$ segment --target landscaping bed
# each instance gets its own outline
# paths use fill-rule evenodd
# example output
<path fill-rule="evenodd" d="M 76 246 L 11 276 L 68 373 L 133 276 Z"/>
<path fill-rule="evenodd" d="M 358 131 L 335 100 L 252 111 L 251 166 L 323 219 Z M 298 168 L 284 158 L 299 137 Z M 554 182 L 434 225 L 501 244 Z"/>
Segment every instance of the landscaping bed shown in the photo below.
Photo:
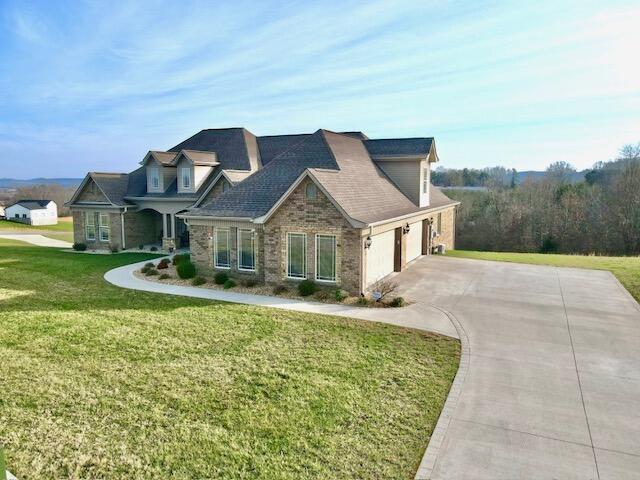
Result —
<path fill-rule="evenodd" d="M 19 242 L 0 240 L 0 363 L 2 367 L 0 395 L 0 442 L 5 447 L 8 468 L 21 480 L 58 478 L 159 479 L 380 479 L 413 478 L 458 368 L 459 342 L 450 338 L 385 324 L 122 289 L 104 282 L 103 274 L 110 269 L 140 261 L 140 254 L 96 255 L 71 255 L 54 249 L 29 246 Z"/>
<path fill-rule="evenodd" d="M 224 271 L 220 271 L 215 276 L 198 274 L 196 266 L 190 263 L 189 275 L 183 275 L 182 279 L 177 269 L 181 257 L 190 262 L 188 254 L 174 255 L 173 260 L 165 259 L 158 263 L 149 263 L 134 273 L 136 277 L 158 283 L 185 286 L 190 286 L 218 290 L 230 290 L 242 293 L 271 296 L 280 296 L 286 298 L 327 303 L 376 308 L 403 307 L 409 304 L 406 299 L 394 295 L 397 286 L 391 279 L 380 283 L 380 289 L 385 295 L 378 302 L 369 296 L 354 296 L 336 286 L 327 286 L 308 280 L 301 282 L 284 282 L 274 285 L 259 283 L 249 276 L 234 276 Z"/>

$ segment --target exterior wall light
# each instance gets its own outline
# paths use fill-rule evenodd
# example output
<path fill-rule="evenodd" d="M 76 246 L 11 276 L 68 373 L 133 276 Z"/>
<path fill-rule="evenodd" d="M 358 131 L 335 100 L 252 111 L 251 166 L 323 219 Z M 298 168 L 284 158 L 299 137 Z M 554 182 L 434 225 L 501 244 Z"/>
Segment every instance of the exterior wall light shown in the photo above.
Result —
<path fill-rule="evenodd" d="M 407 223 L 403 228 L 403 232 L 404 234 L 408 234 L 410 231 L 410 226 L 407 221 Z"/>
<path fill-rule="evenodd" d="M 366 249 L 370 248 L 372 244 L 372 240 L 370 236 L 368 236 L 365 241 L 364 245 L 365 249 Z"/>

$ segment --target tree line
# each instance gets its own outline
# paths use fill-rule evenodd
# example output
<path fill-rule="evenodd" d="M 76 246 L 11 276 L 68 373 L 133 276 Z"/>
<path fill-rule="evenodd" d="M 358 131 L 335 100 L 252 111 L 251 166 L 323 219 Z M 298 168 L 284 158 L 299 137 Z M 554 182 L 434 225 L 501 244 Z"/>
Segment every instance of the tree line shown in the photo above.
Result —
<path fill-rule="evenodd" d="M 583 181 L 576 182 L 571 180 L 576 169 L 563 161 L 550 165 L 540 180 L 527 180 L 520 184 L 490 184 L 485 191 L 446 190 L 447 195 L 462 202 L 456 219 L 456 236 L 457 248 L 474 250 L 615 255 L 640 255 L 640 143 L 623 147 L 615 160 L 597 163 L 585 175 Z"/>
<path fill-rule="evenodd" d="M 71 215 L 69 208 L 64 205 L 72 196 L 76 188 L 66 188 L 57 184 L 42 184 L 40 185 L 32 185 L 17 188 L 15 191 L 8 191 L 5 199 L 3 199 L 3 203 L 8 206 L 22 199 L 45 200 L 52 200 L 57 204 L 59 216 L 67 216 Z"/>

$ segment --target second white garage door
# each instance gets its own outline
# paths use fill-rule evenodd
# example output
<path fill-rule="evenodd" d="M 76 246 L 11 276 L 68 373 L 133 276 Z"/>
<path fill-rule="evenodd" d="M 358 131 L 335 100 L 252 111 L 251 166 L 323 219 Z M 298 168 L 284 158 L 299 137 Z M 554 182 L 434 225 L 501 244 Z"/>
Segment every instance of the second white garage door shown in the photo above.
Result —
<path fill-rule="evenodd" d="M 422 251 L 422 222 L 417 222 L 410 225 L 410 229 L 406 241 L 406 246 L 407 250 L 406 255 L 406 261 L 408 262 L 416 258 L 421 255 Z"/>
<path fill-rule="evenodd" d="M 395 232 L 392 230 L 373 236 L 371 246 L 366 253 L 366 282 L 367 286 L 393 272 L 394 268 L 394 248 Z"/>

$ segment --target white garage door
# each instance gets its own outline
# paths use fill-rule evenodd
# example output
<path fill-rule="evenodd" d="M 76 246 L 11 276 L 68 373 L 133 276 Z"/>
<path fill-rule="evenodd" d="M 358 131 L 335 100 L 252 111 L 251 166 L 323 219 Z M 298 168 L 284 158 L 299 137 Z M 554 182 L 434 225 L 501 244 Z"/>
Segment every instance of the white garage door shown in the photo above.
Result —
<path fill-rule="evenodd" d="M 417 222 L 410 225 L 410 230 L 407 236 L 406 245 L 407 251 L 406 258 L 407 263 L 421 255 L 422 249 L 422 222 Z"/>
<path fill-rule="evenodd" d="M 371 247 L 366 252 L 366 284 L 368 286 L 383 277 L 393 272 L 394 268 L 394 250 L 395 234 L 393 230 L 373 236 Z"/>

